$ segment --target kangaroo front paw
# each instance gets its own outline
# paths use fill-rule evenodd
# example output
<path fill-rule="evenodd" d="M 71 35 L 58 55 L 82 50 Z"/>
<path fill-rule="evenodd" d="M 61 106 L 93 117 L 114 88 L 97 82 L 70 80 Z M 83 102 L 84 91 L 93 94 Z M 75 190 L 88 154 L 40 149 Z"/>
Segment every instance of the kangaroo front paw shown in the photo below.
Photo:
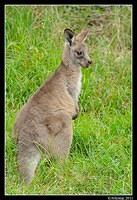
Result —
<path fill-rule="evenodd" d="M 74 115 L 72 116 L 72 120 L 74 120 L 78 117 L 79 111 L 79 106 L 77 104 L 76 109 L 76 111 Z"/>
<path fill-rule="evenodd" d="M 72 116 L 72 120 L 74 120 L 78 117 L 78 113 L 76 113 L 76 114 Z"/>

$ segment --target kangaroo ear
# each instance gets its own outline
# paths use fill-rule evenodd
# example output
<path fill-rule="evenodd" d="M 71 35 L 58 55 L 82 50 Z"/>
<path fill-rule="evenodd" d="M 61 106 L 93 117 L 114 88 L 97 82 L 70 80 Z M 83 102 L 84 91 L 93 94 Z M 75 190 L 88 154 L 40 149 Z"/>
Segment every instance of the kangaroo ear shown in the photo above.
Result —
<path fill-rule="evenodd" d="M 73 31 L 69 29 L 65 29 L 64 31 L 64 35 L 67 42 L 69 42 L 69 43 L 71 47 L 72 41 L 72 39 L 74 35 L 74 32 Z"/>
<path fill-rule="evenodd" d="M 78 35 L 77 34 L 75 39 L 80 42 L 84 42 L 87 38 L 87 37 L 90 33 L 90 30 L 88 29 L 81 31 Z"/>

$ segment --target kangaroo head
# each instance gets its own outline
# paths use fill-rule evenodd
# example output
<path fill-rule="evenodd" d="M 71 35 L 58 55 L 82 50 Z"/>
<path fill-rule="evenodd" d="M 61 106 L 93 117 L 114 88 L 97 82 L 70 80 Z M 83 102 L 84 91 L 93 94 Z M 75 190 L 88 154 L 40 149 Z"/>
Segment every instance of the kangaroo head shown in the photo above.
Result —
<path fill-rule="evenodd" d="M 80 67 L 89 67 L 89 66 L 91 63 L 91 61 L 88 55 L 88 52 L 86 44 L 84 43 L 89 33 L 89 30 L 84 30 L 79 33 L 80 34 L 75 35 L 73 31 L 69 29 L 65 29 L 64 31 L 65 39 L 65 45 L 63 53 L 62 59 L 64 63 L 64 64 L 72 66 Z"/>

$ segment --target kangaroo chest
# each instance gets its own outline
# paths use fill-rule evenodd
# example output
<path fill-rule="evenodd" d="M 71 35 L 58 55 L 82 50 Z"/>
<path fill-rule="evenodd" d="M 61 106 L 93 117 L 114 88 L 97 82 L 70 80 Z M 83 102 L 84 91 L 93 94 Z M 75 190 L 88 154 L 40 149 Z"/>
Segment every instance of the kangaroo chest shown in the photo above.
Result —
<path fill-rule="evenodd" d="M 75 73 L 71 75 L 68 79 L 67 84 L 67 88 L 69 93 L 72 97 L 74 100 L 74 101 L 78 101 L 79 95 L 80 95 L 81 87 L 82 74 L 80 70 L 78 73 Z"/>

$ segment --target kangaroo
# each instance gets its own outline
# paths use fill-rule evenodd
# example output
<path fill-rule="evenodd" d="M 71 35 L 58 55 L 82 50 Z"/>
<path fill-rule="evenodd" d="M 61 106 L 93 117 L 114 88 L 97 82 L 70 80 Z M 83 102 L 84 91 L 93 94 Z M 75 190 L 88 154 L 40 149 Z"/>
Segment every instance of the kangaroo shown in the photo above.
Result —
<path fill-rule="evenodd" d="M 84 42 L 89 34 L 89 30 L 82 30 L 79 34 L 75 35 L 73 31 L 69 29 L 64 29 L 65 43 L 61 63 L 57 69 L 54 73 L 36 92 L 27 102 L 23 107 L 17 117 L 15 122 L 13 135 L 17 142 L 17 158 L 19 171 L 22 179 L 27 185 L 31 182 L 34 176 L 36 168 L 39 162 L 41 156 L 37 144 L 40 144 L 48 155 L 51 156 L 60 161 L 64 160 L 68 157 L 72 141 L 72 119 L 74 120 L 78 115 L 79 110 L 78 101 L 81 85 L 81 67 L 87 68 L 92 63 L 88 55 L 87 48 Z"/>

